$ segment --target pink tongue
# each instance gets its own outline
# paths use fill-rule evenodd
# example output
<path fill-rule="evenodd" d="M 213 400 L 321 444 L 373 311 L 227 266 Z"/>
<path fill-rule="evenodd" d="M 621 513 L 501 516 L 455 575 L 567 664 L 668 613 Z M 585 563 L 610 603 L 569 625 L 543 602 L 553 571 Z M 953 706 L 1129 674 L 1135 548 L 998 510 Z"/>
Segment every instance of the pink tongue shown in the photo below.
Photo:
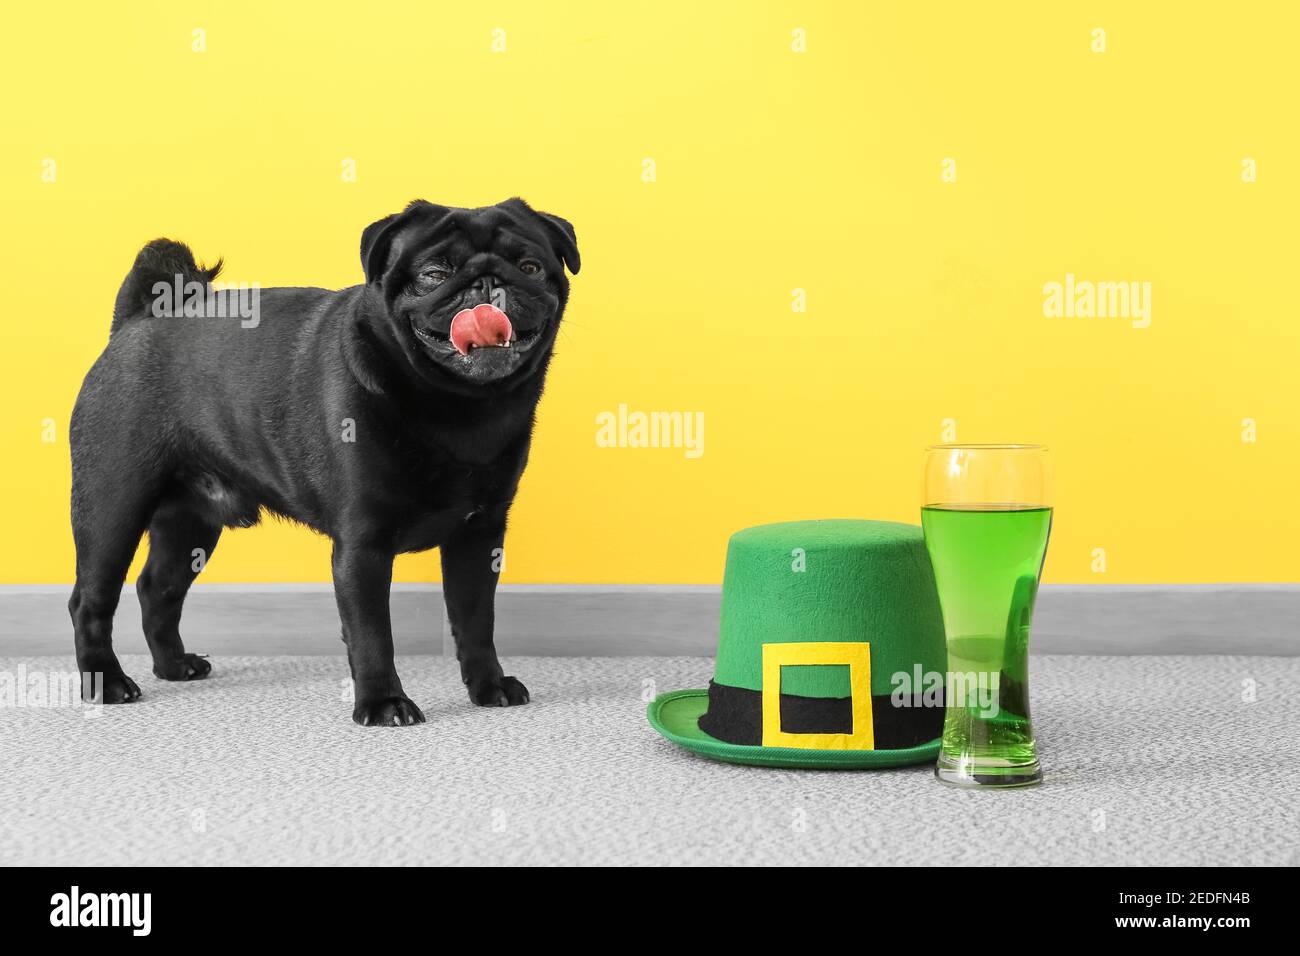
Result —
<path fill-rule="evenodd" d="M 511 339 L 512 326 L 506 314 L 489 303 L 483 303 L 471 309 L 460 310 L 453 318 L 450 329 L 450 340 L 459 353 L 468 354 L 471 347 L 490 347 L 502 345 Z"/>

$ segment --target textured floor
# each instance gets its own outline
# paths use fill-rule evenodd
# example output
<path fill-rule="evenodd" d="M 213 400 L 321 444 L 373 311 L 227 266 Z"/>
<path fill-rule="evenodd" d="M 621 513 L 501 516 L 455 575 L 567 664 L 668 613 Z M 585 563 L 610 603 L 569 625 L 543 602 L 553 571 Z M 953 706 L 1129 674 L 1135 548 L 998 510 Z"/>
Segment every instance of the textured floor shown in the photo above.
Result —
<path fill-rule="evenodd" d="M 409 657 L 399 663 L 406 686 L 430 720 L 417 728 L 370 730 L 353 726 L 341 693 L 347 667 L 341 657 L 216 658 L 214 679 L 189 686 L 152 679 L 142 657 L 123 660 L 147 696 L 138 703 L 89 715 L 78 707 L 0 707 L 0 864 L 353 864 L 518 863 L 1055 864 L 1300 864 L 1300 754 L 1294 698 L 1300 686 L 1300 657 L 1035 657 L 1031 681 L 1034 713 L 1048 783 L 1033 790 L 970 793 L 940 786 L 927 767 L 871 772 L 803 772 L 734 767 L 687 755 L 655 735 L 644 720 L 645 699 L 658 691 L 705 685 L 712 664 L 697 658 L 516 658 L 507 667 L 533 690 L 533 703 L 520 709 L 472 709 L 443 657 Z M 31 675 L 68 667 L 66 658 L 0 659 L 0 675 Z"/>

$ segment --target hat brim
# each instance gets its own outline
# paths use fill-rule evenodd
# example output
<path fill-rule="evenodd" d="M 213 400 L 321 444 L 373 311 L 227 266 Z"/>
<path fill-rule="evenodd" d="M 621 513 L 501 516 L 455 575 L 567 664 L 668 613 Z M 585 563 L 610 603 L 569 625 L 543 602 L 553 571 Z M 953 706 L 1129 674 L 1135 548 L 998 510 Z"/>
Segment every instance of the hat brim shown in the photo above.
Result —
<path fill-rule="evenodd" d="M 659 695 L 647 708 L 647 717 L 654 729 L 668 740 L 692 752 L 714 759 L 732 763 L 770 767 L 808 769 L 863 769 L 897 767 L 937 761 L 941 742 L 939 738 L 911 748 L 870 750 L 822 750 L 731 744 L 713 737 L 698 728 L 698 719 L 708 708 L 708 691 L 703 689 L 687 689 Z"/>

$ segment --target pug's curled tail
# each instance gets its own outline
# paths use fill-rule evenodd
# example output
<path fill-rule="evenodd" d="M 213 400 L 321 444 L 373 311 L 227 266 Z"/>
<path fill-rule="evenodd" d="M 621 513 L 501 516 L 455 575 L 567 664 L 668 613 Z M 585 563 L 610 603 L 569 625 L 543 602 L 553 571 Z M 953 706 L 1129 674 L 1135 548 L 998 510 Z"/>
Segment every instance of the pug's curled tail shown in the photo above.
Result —
<path fill-rule="evenodd" d="M 150 242 L 142 248 L 121 287 L 116 299 L 111 330 L 116 331 L 127 319 L 167 315 L 172 309 L 178 282 L 182 291 L 188 283 L 196 282 L 205 286 L 217 277 L 223 265 L 221 259 L 212 267 L 204 268 L 197 263 L 189 247 L 181 242 L 160 238 Z M 175 302 L 175 307 L 178 312 L 181 303 Z"/>

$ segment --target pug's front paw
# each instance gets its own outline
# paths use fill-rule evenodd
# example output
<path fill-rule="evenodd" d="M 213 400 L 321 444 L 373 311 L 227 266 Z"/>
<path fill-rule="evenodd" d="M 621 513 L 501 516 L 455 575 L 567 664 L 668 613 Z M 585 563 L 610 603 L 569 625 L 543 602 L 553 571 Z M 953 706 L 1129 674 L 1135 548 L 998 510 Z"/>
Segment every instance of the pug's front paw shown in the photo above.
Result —
<path fill-rule="evenodd" d="M 199 680 L 207 677 L 211 673 L 212 667 L 208 660 L 201 655 L 186 653 L 180 657 L 160 664 L 156 662 L 153 668 L 153 673 L 161 679 L 171 681 L 184 681 Z"/>
<path fill-rule="evenodd" d="M 403 695 L 359 700 L 353 710 L 353 721 L 363 726 L 409 726 L 426 722 L 420 708 Z"/>
<path fill-rule="evenodd" d="M 141 691 L 138 685 L 122 671 L 118 670 L 114 672 L 82 674 L 82 697 L 86 702 L 110 705 L 128 703 L 138 700 L 141 696 Z"/>
<path fill-rule="evenodd" d="M 494 678 L 467 679 L 466 683 L 471 702 L 479 706 L 514 706 L 528 703 L 530 699 L 528 690 L 518 679 L 508 676 Z"/>

